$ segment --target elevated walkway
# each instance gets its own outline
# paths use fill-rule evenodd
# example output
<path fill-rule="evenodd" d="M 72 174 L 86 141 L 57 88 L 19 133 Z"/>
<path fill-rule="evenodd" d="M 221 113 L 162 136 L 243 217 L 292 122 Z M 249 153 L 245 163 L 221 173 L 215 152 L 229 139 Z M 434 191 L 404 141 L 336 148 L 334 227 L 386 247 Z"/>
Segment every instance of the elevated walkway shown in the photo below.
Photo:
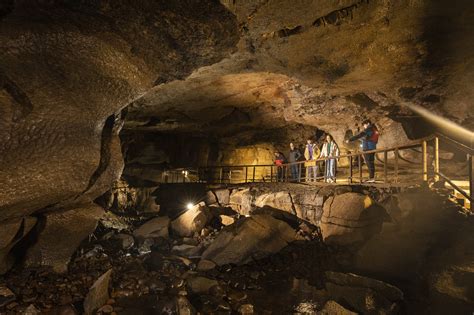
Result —
<path fill-rule="evenodd" d="M 164 172 L 161 183 L 188 183 L 193 182 L 211 185 L 219 184 L 272 183 L 284 182 L 289 183 L 298 183 L 310 185 L 364 185 L 378 187 L 400 188 L 418 185 L 427 185 L 439 189 L 448 189 L 453 200 L 469 210 L 474 199 L 472 191 L 474 186 L 474 149 L 441 134 L 437 134 L 432 136 L 414 141 L 405 145 L 362 152 L 357 152 L 341 155 L 336 158 L 338 164 L 335 182 L 329 182 L 324 175 L 325 164 L 329 160 L 335 158 L 321 158 L 311 161 L 300 161 L 279 166 L 273 165 L 220 165 L 191 168 L 174 169 Z M 368 173 L 364 164 L 364 154 L 374 153 L 376 158 L 376 182 L 367 182 Z M 309 176 L 310 171 L 316 169 L 319 177 L 313 178 Z"/>

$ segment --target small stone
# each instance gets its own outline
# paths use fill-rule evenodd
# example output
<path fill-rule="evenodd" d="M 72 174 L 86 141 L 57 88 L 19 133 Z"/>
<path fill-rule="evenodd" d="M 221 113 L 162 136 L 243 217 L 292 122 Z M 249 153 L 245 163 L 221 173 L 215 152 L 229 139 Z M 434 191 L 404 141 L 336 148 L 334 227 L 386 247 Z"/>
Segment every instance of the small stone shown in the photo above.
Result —
<path fill-rule="evenodd" d="M 23 314 L 26 315 L 36 315 L 40 314 L 40 312 L 37 308 L 36 310 L 36 307 L 32 304 L 28 306 L 25 310 Z"/>
<path fill-rule="evenodd" d="M 236 221 L 235 220 L 233 217 L 225 215 L 220 215 L 221 223 L 222 225 L 227 226 L 232 224 Z"/>
<path fill-rule="evenodd" d="M 111 305 L 106 305 L 102 306 L 100 309 L 99 308 L 97 312 L 99 313 L 100 312 L 108 314 L 112 313 L 114 309 L 113 308 Z"/>
<path fill-rule="evenodd" d="M 239 314 L 245 315 L 249 315 L 254 314 L 254 306 L 251 304 L 244 304 L 240 306 L 238 310 Z"/>
<path fill-rule="evenodd" d="M 208 293 L 210 288 L 218 284 L 219 283 L 215 280 L 203 277 L 197 277 L 192 277 L 187 280 L 188 284 L 189 287 L 192 292 L 196 294 L 206 294 Z"/>
<path fill-rule="evenodd" d="M 216 266 L 217 265 L 213 262 L 209 260 L 201 259 L 203 260 L 200 260 L 197 266 L 197 270 L 202 271 L 207 271 L 215 268 Z"/>
<path fill-rule="evenodd" d="M 233 291 L 229 293 L 228 297 L 230 300 L 239 302 L 244 300 L 247 299 L 247 295 L 243 292 L 235 291 Z"/>
<path fill-rule="evenodd" d="M 124 234 L 123 233 L 115 236 L 114 239 L 118 241 L 119 244 L 122 249 L 127 250 L 134 246 L 135 241 L 133 236 L 132 235 Z"/>
<path fill-rule="evenodd" d="M 327 302 L 323 308 L 320 313 L 322 315 L 354 315 L 358 314 L 346 309 L 335 301 L 331 300 Z"/>

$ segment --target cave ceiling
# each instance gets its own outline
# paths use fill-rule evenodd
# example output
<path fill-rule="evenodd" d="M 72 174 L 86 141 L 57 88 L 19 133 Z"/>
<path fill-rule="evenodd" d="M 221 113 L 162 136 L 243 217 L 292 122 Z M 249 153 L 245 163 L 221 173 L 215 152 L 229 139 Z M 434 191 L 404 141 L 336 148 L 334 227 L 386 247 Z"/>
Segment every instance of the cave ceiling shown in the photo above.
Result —
<path fill-rule="evenodd" d="M 270 128 L 299 123 L 317 127 L 339 134 L 341 129 L 353 127 L 354 123 L 368 117 L 380 123 L 382 129 L 412 114 L 403 104 L 407 102 L 424 106 L 459 123 L 472 127 L 472 102 L 474 91 L 469 86 L 474 78 L 474 15 L 471 1 L 456 1 L 453 5 L 444 1 L 389 1 L 350 0 L 342 1 L 220 1 L 235 14 L 239 23 L 240 35 L 237 51 L 218 63 L 198 69 L 185 79 L 157 85 L 130 106 L 125 129 L 196 132 L 226 135 L 241 130 Z"/>

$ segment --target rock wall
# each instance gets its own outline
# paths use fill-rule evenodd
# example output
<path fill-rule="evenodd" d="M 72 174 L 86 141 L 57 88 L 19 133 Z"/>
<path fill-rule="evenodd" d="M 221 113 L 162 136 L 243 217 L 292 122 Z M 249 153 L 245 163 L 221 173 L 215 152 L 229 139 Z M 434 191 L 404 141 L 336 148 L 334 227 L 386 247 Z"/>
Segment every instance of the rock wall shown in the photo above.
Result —
<path fill-rule="evenodd" d="M 30 1 L 14 1 L 2 15 L 0 22 L 0 111 L 1 115 L 0 150 L 0 184 L 4 187 L 0 193 L 0 220 L 30 214 L 39 209 L 59 203 L 93 199 L 108 189 L 121 173 L 121 155 L 118 136 L 121 126 L 120 110 L 155 85 L 172 79 L 183 78 L 195 68 L 218 61 L 232 51 L 237 41 L 236 20 L 220 5 L 210 1 L 188 1 L 176 3 L 149 1 L 90 1 L 80 2 L 59 0 L 50 2 Z"/>

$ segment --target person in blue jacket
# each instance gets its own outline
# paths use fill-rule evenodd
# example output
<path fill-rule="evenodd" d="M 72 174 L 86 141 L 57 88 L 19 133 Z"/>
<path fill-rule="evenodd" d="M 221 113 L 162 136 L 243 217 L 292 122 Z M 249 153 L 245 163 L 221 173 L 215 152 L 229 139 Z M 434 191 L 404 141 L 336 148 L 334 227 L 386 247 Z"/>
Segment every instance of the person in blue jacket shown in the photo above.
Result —
<path fill-rule="evenodd" d="M 362 143 L 362 151 L 369 151 L 376 150 L 379 134 L 377 127 L 369 120 L 365 120 L 363 123 L 364 130 L 363 131 L 347 140 L 345 141 L 348 143 L 356 140 L 361 139 Z M 364 153 L 364 159 L 367 165 L 369 172 L 369 178 L 368 182 L 375 182 L 375 153 Z"/>

